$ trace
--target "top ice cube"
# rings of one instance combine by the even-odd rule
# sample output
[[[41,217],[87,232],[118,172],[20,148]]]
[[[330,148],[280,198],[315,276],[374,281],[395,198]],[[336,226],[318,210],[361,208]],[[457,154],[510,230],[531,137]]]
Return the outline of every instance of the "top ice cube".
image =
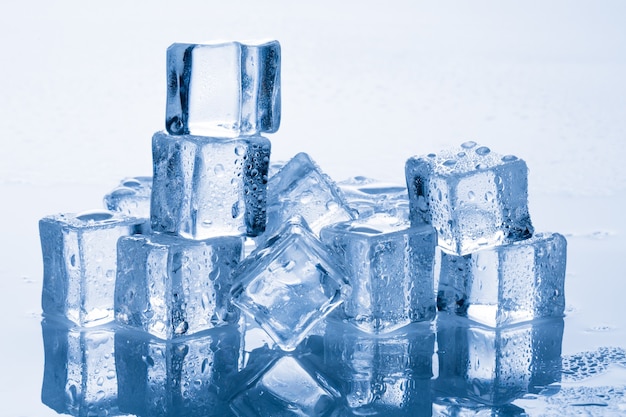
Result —
[[[200,136],[223,137],[233,137],[255,135],[262,133],[272,133],[278,130],[280,119],[280,44],[276,41],[249,45],[236,42],[209,44],[196,44],[174,43],[167,49],[167,91],[166,128],[171,135],[191,134]]]
[[[454,254],[463,255],[479,249],[529,238],[533,232],[527,204],[528,170],[524,161],[512,155],[501,155],[491,151],[488,147],[469,141],[456,148],[445,150],[438,153],[412,157],[406,162],[406,178],[409,196],[410,218],[412,224],[429,223],[436,229],[438,234],[438,245],[445,250]]]

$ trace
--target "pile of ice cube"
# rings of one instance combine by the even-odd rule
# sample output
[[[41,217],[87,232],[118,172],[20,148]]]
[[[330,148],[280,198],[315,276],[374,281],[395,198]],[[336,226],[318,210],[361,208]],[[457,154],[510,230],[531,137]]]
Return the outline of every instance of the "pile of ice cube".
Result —
[[[281,350],[292,351],[332,313],[368,333],[388,333],[414,322],[434,320],[437,308],[494,327],[563,314],[566,241],[557,233],[534,233],[527,207],[527,168],[524,161],[512,155],[500,155],[471,141],[457,148],[408,159],[406,166],[406,187],[358,177],[335,184],[306,153],[298,154],[285,164],[270,165],[270,141],[260,134],[276,132],[280,121],[280,47],[277,41],[248,45],[236,42],[209,44],[173,44],[167,51],[167,97],[166,130],[153,134],[153,177],[127,178],[104,199],[108,210],[50,216],[39,221],[44,263],[43,310],[46,317],[67,319],[79,326],[93,326],[115,320],[118,324],[167,340],[239,321],[241,312],[258,323]]]

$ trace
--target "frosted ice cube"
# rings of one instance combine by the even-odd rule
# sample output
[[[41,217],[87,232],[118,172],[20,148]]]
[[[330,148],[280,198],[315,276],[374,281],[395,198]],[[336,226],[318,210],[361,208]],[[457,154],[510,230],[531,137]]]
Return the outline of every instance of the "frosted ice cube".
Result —
[[[312,369],[300,359],[290,356],[282,356],[276,361],[246,389],[233,398],[230,406],[238,417],[273,416],[294,416],[321,417],[335,415],[335,409],[339,404],[339,393],[330,385],[326,379],[320,377],[316,369]]]
[[[338,266],[325,247],[314,235],[301,218],[293,218],[287,222],[277,235],[269,239],[242,262],[236,273],[236,282],[231,290],[233,303],[256,320],[283,350],[289,351],[295,349],[316,324],[342,303],[348,295],[350,288],[346,281],[343,270]]]
[[[562,319],[556,318],[502,328],[492,329],[472,324],[466,320],[450,316],[441,316],[437,323],[437,336],[439,375],[434,384],[435,391],[445,395],[471,399],[481,404],[494,405],[503,405],[527,393],[536,393],[553,383],[561,381],[561,352],[564,324]]]
[[[338,380],[341,393],[354,415],[414,416],[429,415],[431,405],[429,392],[431,384],[435,336],[434,330],[430,324],[422,323],[410,325],[397,332],[381,335],[374,335],[362,332],[350,325],[329,319],[324,340],[324,366],[331,371],[334,379]]]
[[[64,317],[79,325],[94,325],[113,320],[114,291],[117,266],[116,255],[117,239],[142,231],[145,220],[123,216],[122,214],[105,211],[90,211],[78,214],[68,213],[49,216],[40,220],[39,225],[44,267],[42,299],[42,308],[45,315]]]
[[[298,153],[273,176],[269,179],[267,202],[267,231],[264,237],[272,236],[290,218],[296,215],[301,215],[314,233],[318,234],[321,228],[330,224],[354,219],[355,214],[348,206],[339,189],[331,178],[322,172],[314,161],[305,153]]]
[[[529,239],[478,251],[461,257],[442,252],[439,276],[438,309],[452,312],[489,326],[501,326],[546,317],[559,317],[563,315],[565,306],[564,290],[567,244],[566,240],[562,235],[555,233],[538,233]]]
[[[328,226],[321,231],[321,239],[344,265],[352,290],[350,297],[344,302],[343,309],[349,321],[365,331],[377,333],[392,331],[410,323],[434,318],[436,309],[434,283],[434,260],[437,234],[430,225],[411,227],[407,221],[381,212],[370,217]]]
[[[362,176],[355,176],[339,182],[337,184],[344,196],[349,206],[353,209],[358,212],[359,219],[376,213],[387,213],[399,217],[408,218],[409,206],[407,189],[405,185],[396,184]]]
[[[45,361],[41,398],[43,403],[59,413],[76,416],[117,415],[118,403],[118,393],[116,367],[114,352],[114,331],[113,327],[81,328],[69,327],[63,324],[42,320],[42,327]]]
[[[229,380],[237,373],[238,345],[240,336],[235,326],[223,326],[188,338],[165,342],[153,339],[144,333],[127,330],[118,330],[115,336],[115,358],[117,366],[119,393],[119,409],[126,413],[141,416],[191,416],[226,417],[231,415],[226,398],[230,394],[224,390]]]
[[[492,246],[530,237],[533,231],[527,205],[527,168],[524,161],[512,155],[502,155],[492,152],[487,147],[478,145],[474,142],[465,142],[460,147],[409,159],[406,164],[406,175],[410,204],[410,218],[413,224],[429,223],[437,229],[439,246],[452,253],[463,255],[487,246]]]
[[[119,185],[104,197],[104,202],[105,206],[108,210],[121,213],[130,216],[142,218],[150,218],[150,205],[152,185],[152,177],[144,176],[124,178]]]
[[[200,240],[223,235],[244,235],[255,236],[265,231],[266,211],[265,202],[270,149],[270,141],[260,136],[234,139],[222,139],[187,135],[171,136],[164,132],[157,132],[153,138],[153,148],[154,176],[151,206],[151,224],[154,231],[180,235],[187,238]]]
[[[229,293],[233,279],[233,272],[242,257],[242,237],[222,237],[199,241],[190,240],[175,236],[153,234],[133,236],[120,239],[118,245],[118,273],[115,291],[115,318],[119,323],[141,329],[163,340],[193,334],[214,327],[237,321],[239,312],[229,302]]]
[[[270,41],[265,43],[247,44],[232,42],[209,44],[195,44],[175,43],[167,49],[167,96],[166,127],[169,133],[174,135],[189,134],[218,137],[233,137],[275,132],[279,128],[281,107],[280,92],[280,44],[276,41]]]

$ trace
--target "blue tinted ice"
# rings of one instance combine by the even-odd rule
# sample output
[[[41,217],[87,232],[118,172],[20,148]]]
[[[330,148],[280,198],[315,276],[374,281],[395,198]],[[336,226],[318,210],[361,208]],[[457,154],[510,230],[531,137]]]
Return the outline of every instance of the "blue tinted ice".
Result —
[[[150,218],[150,204],[152,184],[152,177],[143,176],[126,178],[121,181],[119,185],[104,197],[104,202],[105,206],[108,210],[121,213],[130,216],[142,218]]]
[[[232,289],[233,303],[256,320],[283,350],[293,350],[307,335],[315,325],[343,302],[349,293],[350,288],[346,281],[343,270],[338,266],[325,247],[315,236],[301,219],[295,218],[287,222],[277,235],[269,239],[242,262],[236,273],[236,281]]]
[[[174,135],[189,134],[218,137],[233,137],[275,132],[279,128],[281,110],[280,89],[280,45],[276,40],[265,43],[247,45],[237,42],[209,44],[190,44],[176,43],[167,48],[167,94],[166,127],[169,133]]]
[[[366,217],[374,213],[386,213],[400,217],[408,218],[408,195],[406,185],[396,184],[362,176],[355,176],[337,183],[345,198],[349,206],[357,212],[360,218]]]
[[[155,234],[127,237],[120,240],[118,246],[118,273],[115,291],[115,318],[119,323],[140,329],[164,340],[192,334],[217,326],[237,321],[238,312],[229,302],[229,293],[233,279],[233,271],[240,261],[242,254],[242,237],[224,237],[195,241],[173,236]]]
[[[354,219],[354,213],[348,206],[341,192],[332,179],[322,172],[314,161],[305,153],[298,153],[283,168],[270,178],[268,185],[267,208],[267,231],[266,236],[273,234],[290,218],[296,215],[302,216],[314,233],[318,234],[321,228],[327,225],[343,221]]]
[[[145,220],[129,217],[106,211],[92,211],[79,214],[66,213],[48,216],[40,220],[39,225],[44,267],[42,299],[42,308],[45,315],[64,317],[79,325],[93,325],[113,320],[113,308],[115,281],[117,267],[116,252],[117,241],[120,237],[131,235],[140,231]]]
[[[563,315],[565,306],[564,290],[567,244],[563,236],[556,233],[537,233],[532,238],[514,243],[481,250],[462,257],[442,252],[438,296],[438,308],[464,316],[488,326],[506,325],[546,317],[559,317]]]
[[[117,371],[120,411],[133,415],[154,417],[161,416],[185,416],[226,417],[231,415],[226,397],[230,393],[223,391],[237,370],[239,334],[234,326],[225,326],[218,329],[213,329],[193,337],[167,342],[152,339],[141,333],[125,330],[117,330],[115,337],[115,358],[117,365]]]
[[[69,327],[65,325],[44,320],[42,326],[45,360],[43,382],[41,393],[42,402],[59,413],[81,416],[115,415],[118,408],[118,392],[114,351],[114,329],[106,327],[85,329]]]
[[[456,148],[422,156],[416,156],[409,159],[406,164],[406,179],[410,202],[410,217],[413,224],[429,223],[438,231],[439,246],[452,253],[463,255],[487,246],[492,246],[530,237],[533,231],[527,205],[527,168],[524,161],[512,155],[500,155],[483,146],[478,145],[474,142],[467,142]]]
[[[250,385],[234,397],[231,403],[231,408],[238,417],[277,416],[293,416],[322,417],[336,415],[335,409],[339,403],[338,399],[339,395],[335,388],[330,385],[326,379],[320,377],[319,372],[294,356],[281,356],[265,372],[252,381]]]
[[[153,138],[154,179],[151,206],[151,223],[154,231],[180,235],[187,238],[200,240],[223,235],[245,235],[256,236],[265,230],[266,215],[265,210],[267,176],[270,153],[270,142],[262,137],[223,139],[186,135],[174,136],[158,131]]]
[[[435,390],[439,395],[471,399],[481,404],[494,405],[504,405],[527,393],[536,394],[550,384],[561,381],[561,352],[564,324],[563,319],[557,318],[496,329],[491,329],[471,324],[464,320],[450,316],[444,316],[437,322],[437,337],[439,374],[434,383]]]
[[[363,330],[376,333],[392,331],[409,323],[435,318],[434,261],[436,242],[436,233],[430,225],[411,227],[408,221],[383,213],[379,213],[363,219],[339,223],[321,229],[321,239],[345,267],[352,290],[350,297],[344,302],[343,309],[349,320]]]
[[[362,332],[350,325],[340,322],[329,320],[324,339],[324,362],[330,378],[338,381],[341,393],[353,415],[398,416],[430,416],[430,388],[433,375],[433,358],[435,335],[430,325],[423,323],[408,326],[398,332],[382,335],[373,335]]]

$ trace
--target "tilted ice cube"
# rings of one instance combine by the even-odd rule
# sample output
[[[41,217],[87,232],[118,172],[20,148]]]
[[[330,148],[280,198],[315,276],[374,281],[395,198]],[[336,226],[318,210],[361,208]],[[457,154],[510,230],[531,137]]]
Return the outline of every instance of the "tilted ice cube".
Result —
[[[437,235],[430,225],[411,227],[407,221],[380,212],[368,218],[334,224],[321,230],[321,239],[345,266],[352,289],[350,297],[344,302],[343,309],[349,320],[363,330],[376,333],[392,331],[410,323],[434,318],[436,309],[434,283],[434,259]]]
[[[280,92],[280,45],[276,40],[265,43],[247,45],[237,42],[210,44],[193,44],[175,43],[167,49],[167,96],[166,127],[169,133],[174,135],[189,134],[219,137],[233,137],[275,132],[279,128],[281,107]]]
[[[222,237],[199,241],[190,240],[175,236],[153,234],[121,238],[118,244],[118,272],[115,293],[115,319],[120,323],[141,329],[159,338],[166,339],[192,334],[217,326],[234,322],[238,319],[238,312],[229,301],[234,269],[238,265],[242,255],[242,237]]]
[[[45,361],[41,398],[43,403],[57,412],[77,416],[117,415],[118,395],[115,358],[114,353],[114,329],[110,327],[84,328],[76,328],[44,320],[42,326]]]
[[[230,394],[224,390],[228,382],[237,372],[238,347],[240,335],[234,326],[224,326],[188,338],[165,342],[153,339],[144,334],[127,329],[117,331],[115,337],[115,359],[117,366],[120,411],[139,416],[182,416],[225,417],[232,416],[225,397]]]
[[[536,394],[550,384],[561,381],[561,352],[564,324],[562,318],[556,318],[503,328],[491,329],[475,325],[454,316],[440,316],[437,323],[437,336],[439,375],[434,384],[435,391],[446,396],[452,396],[472,399],[479,403],[491,405],[500,405],[508,403],[527,393]]]
[[[356,176],[337,183],[350,207],[358,212],[359,218],[366,217],[374,213],[387,213],[395,216],[408,218],[409,207],[407,190],[406,186],[378,180],[362,176]]]
[[[270,149],[270,141],[260,136],[234,139],[225,139],[186,135],[173,137],[164,132],[157,132],[153,138],[154,177],[151,206],[151,224],[154,231],[180,235],[187,238],[200,240],[223,235],[244,235],[255,236],[265,231],[266,211],[265,202]]]
[[[296,215],[300,215],[306,221],[313,232],[318,234],[321,228],[330,224],[354,219],[354,213],[348,206],[339,189],[331,178],[322,172],[314,161],[305,153],[298,153],[277,173],[270,178],[268,185],[267,208],[267,233],[263,236],[269,236],[275,233],[287,220]]]
[[[302,219],[295,218],[288,221],[278,234],[268,240],[241,263],[236,273],[236,282],[231,290],[233,303],[256,320],[283,350],[289,351],[295,349],[317,323],[342,303],[349,293],[350,288],[345,279],[344,271],[338,266],[325,247],[314,235]]]
[[[537,233],[530,239],[482,250],[463,256],[450,255],[442,251],[439,275],[438,308],[464,316],[488,326],[501,326],[541,318],[562,316],[565,308],[564,289],[566,266],[566,240],[562,235],[555,233]]]
[[[238,417],[277,416],[292,416],[323,417],[336,415],[335,410],[339,403],[339,392],[324,379],[320,377],[319,372],[307,363],[293,356],[283,356],[278,359],[261,375],[254,379],[248,387],[234,397],[231,403],[231,408]]]
[[[418,157],[411,157],[406,164],[406,179],[410,202],[410,217],[413,224],[429,223],[437,229],[439,246],[452,253],[463,255],[487,246],[492,246],[530,237],[533,231],[527,205],[527,168],[525,162],[512,155],[503,156],[490,151],[487,147],[477,145],[475,142],[465,142],[458,148]]]
[[[104,204],[108,210],[139,218],[150,218],[150,206],[152,183],[152,177],[142,176],[138,177],[126,178],[120,182],[119,186],[114,189],[104,197]]]
[[[354,415],[407,416],[430,416],[430,387],[433,374],[433,361],[435,334],[431,324],[421,323],[408,326],[400,331],[383,335],[373,335],[364,333],[350,325],[339,321],[328,320],[324,342],[324,363],[330,378],[338,380],[341,393]]]
[[[93,325],[113,320],[114,291],[117,265],[116,248],[118,238],[142,231],[144,220],[106,211],[91,211],[78,214],[65,213],[49,216],[40,220],[39,225],[44,267],[42,299],[42,309],[46,316],[62,316],[79,325]]]

